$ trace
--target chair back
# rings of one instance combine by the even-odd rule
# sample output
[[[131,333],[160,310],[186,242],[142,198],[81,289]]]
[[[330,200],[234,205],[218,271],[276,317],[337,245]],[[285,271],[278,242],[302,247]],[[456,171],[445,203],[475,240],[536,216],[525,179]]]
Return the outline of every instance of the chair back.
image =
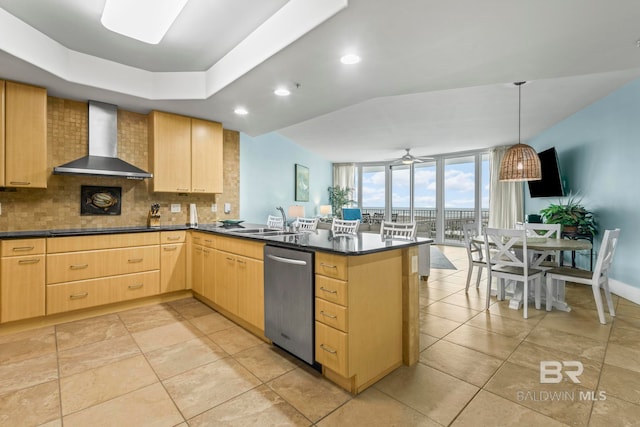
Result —
[[[542,237],[556,239],[561,239],[561,224],[553,224],[531,223],[524,223],[524,230],[531,230],[536,234],[527,233],[527,236],[532,237]]]
[[[360,222],[359,220],[342,220],[334,218],[332,222],[332,226],[331,229],[332,233],[337,234],[357,234],[357,230]]]
[[[375,213],[373,214],[373,218],[372,220],[374,224],[377,224],[381,222],[384,218],[384,214],[380,213]]]
[[[474,220],[469,222],[463,223],[463,232],[465,244],[467,251],[468,258],[470,263],[477,262],[484,262],[483,258],[484,256],[482,246],[478,242],[474,240],[479,234],[477,224]]]
[[[342,211],[342,219],[345,220],[358,220],[362,221],[362,216],[361,209],[359,208],[343,208]]]
[[[300,217],[296,220],[295,224],[296,228],[301,231],[315,231],[317,227],[319,220],[318,218],[306,218]]]
[[[283,229],[284,225],[283,218],[279,216],[277,216],[269,215],[267,221],[267,227],[270,228],[279,229]]]
[[[496,268],[503,267],[519,267],[524,269],[525,275],[528,270],[527,244],[525,236],[525,230],[503,229],[491,228],[487,227],[484,234],[485,248],[485,254],[487,262],[496,266]]]
[[[416,234],[416,222],[406,223],[395,223],[386,221],[382,221],[380,228],[380,235],[382,239],[392,238],[406,239],[404,240],[414,239]]]
[[[612,230],[605,230],[601,245],[599,250],[598,257],[594,271],[594,278],[597,278],[603,275],[607,275],[612,262],[620,232],[620,228]]]

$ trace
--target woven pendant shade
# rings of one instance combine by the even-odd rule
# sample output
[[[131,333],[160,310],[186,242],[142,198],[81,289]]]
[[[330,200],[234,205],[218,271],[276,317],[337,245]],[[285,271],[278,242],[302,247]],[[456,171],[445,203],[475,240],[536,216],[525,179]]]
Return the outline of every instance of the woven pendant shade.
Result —
[[[508,149],[501,163],[499,178],[500,181],[532,181],[541,179],[541,167],[539,158],[536,152],[533,148],[526,144],[518,143]]]
[[[533,148],[520,142],[521,120],[521,86],[526,82],[517,82],[513,84],[518,86],[518,143],[508,149],[503,158],[500,166],[499,181],[530,181],[541,180],[541,167],[538,155]]]

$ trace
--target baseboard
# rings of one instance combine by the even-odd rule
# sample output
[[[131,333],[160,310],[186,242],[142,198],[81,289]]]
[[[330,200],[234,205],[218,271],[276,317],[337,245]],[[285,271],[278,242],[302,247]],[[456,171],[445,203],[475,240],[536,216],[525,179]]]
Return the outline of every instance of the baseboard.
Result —
[[[614,294],[640,305],[640,288],[612,279],[609,279],[609,285],[610,291]]]

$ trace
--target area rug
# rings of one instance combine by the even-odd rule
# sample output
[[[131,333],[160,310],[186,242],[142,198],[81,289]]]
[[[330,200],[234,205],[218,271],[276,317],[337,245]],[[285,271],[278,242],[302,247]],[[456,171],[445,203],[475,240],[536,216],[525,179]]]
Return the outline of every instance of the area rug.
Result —
[[[431,244],[430,249],[430,264],[431,268],[438,269],[452,269],[456,270],[457,269],[451,262],[438,248]]]

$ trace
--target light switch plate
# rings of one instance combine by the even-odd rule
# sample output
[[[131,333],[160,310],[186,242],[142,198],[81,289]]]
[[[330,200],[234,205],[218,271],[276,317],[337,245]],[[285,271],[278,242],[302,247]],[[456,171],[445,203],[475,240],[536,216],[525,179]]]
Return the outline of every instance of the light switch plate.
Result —
[[[211,208],[211,212],[217,212],[217,204],[213,203],[212,202]]]
[[[412,273],[417,273],[418,271],[418,257],[416,256],[412,256],[411,263],[412,261],[411,267]]]
[[[173,213],[177,213],[181,212],[181,205],[179,204],[171,204],[171,212]]]
[[[229,214],[231,211],[231,207],[230,203],[225,203],[224,206],[224,212],[225,214]]]

